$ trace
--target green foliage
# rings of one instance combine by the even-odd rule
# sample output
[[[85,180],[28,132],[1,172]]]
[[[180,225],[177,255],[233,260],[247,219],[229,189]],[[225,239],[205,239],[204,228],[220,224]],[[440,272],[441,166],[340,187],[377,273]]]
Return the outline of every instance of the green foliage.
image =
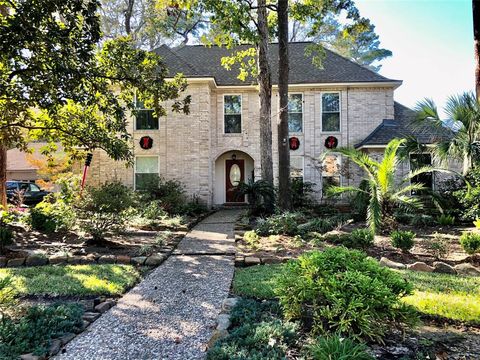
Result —
[[[233,292],[238,296],[247,297],[251,297],[259,299],[273,299],[275,296],[274,292],[275,278],[281,271],[283,265],[277,264],[270,265],[260,265],[243,268],[235,268],[235,276],[232,285]]]
[[[296,235],[298,232],[298,223],[303,219],[303,215],[300,213],[288,212],[284,212],[284,213],[273,215],[265,219],[259,219],[256,229],[257,234],[261,236],[276,235]]]
[[[10,312],[16,303],[16,292],[12,285],[12,279],[9,277],[0,278],[0,323],[1,321],[1,317],[6,316],[8,312]]]
[[[312,196],[314,191],[313,188],[314,184],[310,182],[305,182],[302,177],[291,178],[291,185],[290,192],[292,200],[292,205],[293,209],[310,208],[314,203]]]
[[[127,289],[135,284],[140,277],[140,273],[133,266],[125,265],[103,264],[96,264],[94,265],[77,265],[10,268],[0,269],[0,279],[7,278],[11,278],[11,287],[20,295],[74,296],[97,295],[120,295]]]
[[[47,196],[43,201],[37,204],[34,208],[30,209],[30,213],[27,220],[33,229],[43,231],[48,233],[60,231],[65,231],[71,229],[75,223],[76,215],[73,207],[64,201],[59,199],[55,201],[55,196]]]
[[[460,205],[460,216],[461,220],[466,221],[473,221],[477,218],[480,218],[480,165],[469,170],[465,177],[471,187],[469,190],[466,186],[458,190],[453,192],[453,195],[457,200]]]
[[[364,152],[351,148],[343,148],[335,149],[335,152],[343,155],[364,170],[367,176],[364,181],[368,182],[368,186],[363,182],[363,188],[352,186],[332,186],[327,189],[328,196],[336,196],[346,193],[362,193],[364,197],[368,197],[367,216],[367,222],[372,232],[376,233],[380,230],[389,230],[394,224],[394,214],[397,209],[402,208],[406,210],[413,210],[421,208],[422,204],[419,198],[408,196],[411,191],[418,191],[424,188],[423,184],[412,183],[399,188],[395,176],[398,167],[401,162],[399,150],[406,140],[394,139],[390,141],[385,150],[383,160],[377,161]],[[406,178],[402,180],[402,184],[410,183],[410,180],[423,173],[430,172],[434,169],[425,167],[412,172]]]
[[[466,253],[472,255],[476,253],[480,253],[480,233],[468,232],[463,232],[460,238],[460,243],[462,247]]]
[[[374,241],[374,235],[370,229],[354,229],[342,243],[345,246],[349,248],[365,249],[373,245]]]
[[[260,237],[253,229],[252,231],[248,231],[244,233],[243,239],[250,247],[255,248],[257,247],[260,241]]]
[[[273,302],[259,302],[252,300],[242,300],[232,309],[231,316],[231,327],[229,335],[225,338],[217,342],[214,347],[210,349],[207,355],[207,360],[259,360],[264,359],[281,360],[286,358],[287,349],[293,346],[298,338],[298,328],[296,324],[280,320],[281,316],[281,310],[277,303]]]
[[[0,223],[0,254],[4,254],[6,245],[9,245],[13,244],[13,233],[11,229],[1,222]]]
[[[437,221],[440,225],[447,226],[451,226],[455,224],[455,217],[450,215],[442,214],[441,215],[437,217]]]
[[[340,215],[334,216],[314,219],[307,222],[298,226],[299,233],[304,234],[312,232],[323,234],[332,230],[343,224],[345,221],[345,217]]]
[[[162,201],[156,200],[152,200],[146,204],[146,206],[140,208],[141,214],[141,216],[149,220],[155,220],[163,218],[168,216],[167,212],[163,209],[161,202]]]
[[[432,254],[435,258],[439,259],[444,258],[450,253],[452,244],[450,239],[446,236],[437,232],[433,234],[433,238],[429,240],[426,244],[426,248],[430,254]]]
[[[268,204],[273,203],[275,198],[275,194],[273,186],[264,180],[252,181],[254,180],[249,180],[248,184],[243,182],[238,185],[235,190],[238,197],[241,197],[245,195],[248,197],[249,206],[251,207],[251,211],[253,215],[259,215],[268,213]]]
[[[409,231],[394,231],[390,234],[391,240],[391,242],[394,247],[400,249],[404,252],[407,252],[413,248],[414,244],[414,240],[416,236],[415,232]]]
[[[296,260],[289,262],[281,276],[277,277],[276,293],[279,298],[287,319],[300,319],[304,326],[314,334],[336,334],[357,339],[372,339],[380,341],[385,331],[395,324],[399,325],[403,322],[409,323],[415,319],[409,307],[402,306],[400,299],[412,293],[413,287],[392,270],[381,267],[376,260],[369,258],[362,252],[339,247],[329,248],[322,252],[312,252],[303,255]]]
[[[343,338],[334,334],[333,336],[317,338],[312,345],[307,346],[307,353],[309,358],[317,360],[371,360],[375,359],[367,353],[367,347],[363,344],[359,344],[347,338]]]
[[[480,229],[480,218],[476,218],[476,219],[477,220],[473,221],[474,226],[478,229]]]
[[[78,304],[55,304],[47,307],[41,306],[36,306],[30,307],[25,315],[17,321],[11,318],[7,317],[0,322],[0,358],[5,359],[17,359],[20,355],[32,352],[37,355],[46,355],[48,350],[49,343],[51,339],[59,337],[66,333],[74,332],[78,332],[82,325],[83,307]]]
[[[82,220],[81,226],[86,231],[93,236],[94,241],[102,240],[106,236],[107,232],[113,232],[117,231],[124,225],[126,210],[130,208],[133,204],[133,195],[130,189],[118,181],[114,181],[105,183],[97,188],[94,187],[88,188],[79,206],[79,216]]]

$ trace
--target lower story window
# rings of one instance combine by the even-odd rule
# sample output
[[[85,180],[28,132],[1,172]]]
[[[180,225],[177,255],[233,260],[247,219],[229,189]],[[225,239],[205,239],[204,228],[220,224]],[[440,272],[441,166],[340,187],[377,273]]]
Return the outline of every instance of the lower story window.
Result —
[[[290,156],[290,176],[292,179],[297,178],[303,179],[304,173],[304,158],[301,156]]]
[[[135,160],[135,189],[140,190],[145,189],[147,186],[158,179],[159,174],[158,157],[156,156],[138,156]]]
[[[430,166],[432,165],[432,160],[430,154],[410,154],[410,167],[411,171],[417,170],[423,167]],[[410,183],[418,183],[423,185],[427,189],[433,189],[433,176],[432,172],[427,172],[418,175],[412,178]],[[412,195],[418,195],[423,191],[421,190],[419,191],[412,191]]]
[[[341,177],[340,173],[341,159],[340,155],[334,154],[328,154],[324,159],[322,165],[322,194],[325,196],[328,188],[332,186],[341,186]]]

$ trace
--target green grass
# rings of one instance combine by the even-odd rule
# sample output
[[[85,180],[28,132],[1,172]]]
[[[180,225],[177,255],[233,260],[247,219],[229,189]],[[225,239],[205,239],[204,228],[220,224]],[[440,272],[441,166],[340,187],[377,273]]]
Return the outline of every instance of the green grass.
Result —
[[[274,298],[274,278],[282,269],[282,264],[273,264],[271,265],[260,265],[244,268],[236,269],[233,284],[233,289],[234,293],[240,296],[262,299],[270,299]]]
[[[413,295],[404,298],[405,302],[417,308],[421,313],[469,323],[480,324],[480,277],[471,277],[432,273],[407,271],[401,271],[404,277],[413,284],[416,290]],[[262,299],[274,299],[274,278],[282,270],[282,265],[260,265],[236,270],[233,285],[233,292],[240,296]]]
[[[414,294],[405,298],[404,301],[418,309],[422,313],[470,323],[480,324],[480,277],[473,277],[457,276],[445,274],[430,273],[407,271],[402,271],[406,279],[412,282],[416,289]]]
[[[86,295],[117,295],[121,294],[135,283],[140,277],[140,272],[132,266],[128,265],[120,265],[106,264],[104,265],[82,265],[50,266],[19,268],[0,269],[0,278],[11,277],[13,282],[13,286],[19,295],[48,295],[52,296],[59,295],[67,296]]]

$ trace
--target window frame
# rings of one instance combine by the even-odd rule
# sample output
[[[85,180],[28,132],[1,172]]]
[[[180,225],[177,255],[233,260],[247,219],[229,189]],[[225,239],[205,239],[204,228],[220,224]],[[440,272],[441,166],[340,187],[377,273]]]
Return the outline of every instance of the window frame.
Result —
[[[237,136],[243,134],[243,94],[235,93],[224,93],[222,96],[222,121],[223,135],[232,136]],[[225,110],[225,97],[227,96],[239,96],[240,98],[240,113],[238,114],[228,114],[231,115],[240,115],[240,132],[231,133],[231,132],[226,133]]]
[[[343,177],[340,170],[337,175],[324,175],[323,164],[324,159],[322,162],[321,181],[321,192],[322,198],[325,197],[323,182],[324,178],[331,178],[338,177],[339,179],[339,185],[337,186],[343,186]],[[337,162],[339,169],[342,165],[343,161],[342,155],[339,153],[333,152],[326,155],[327,156],[332,155],[337,157]]]
[[[158,117],[158,125],[156,129],[138,129],[137,122],[137,116],[132,114],[134,119],[134,131],[140,131],[144,132],[157,131],[160,129],[160,117]],[[144,110],[154,111],[154,109],[144,108],[138,108],[137,105],[137,98],[136,93],[135,91],[134,100],[134,105],[135,111]]]
[[[328,134],[339,134],[341,133],[342,125],[342,113],[341,109],[342,105],[341,95],[341,91],[324,91],[320,93],[320,109],[321,107],[320,116],[320,123],[321,133]],[[323,113],[324,115],[323,106],[323,95],[325,95],[326,94],[338,94],[339,98],[339,108],[338,112],[339,116],[339,130],[333,131],[327,131],[323,129]],[[327,113],[338,113],[336,112],[324,112]]]
[[[304,112],[305,108],[304,103],[305,99],[304,94],[303,92],[294,92],[292,93],[288,93],[288,96],[293,95],[301,95],[301,100],[302,110],[301,115],[302,113],[302,118],[301,125],[302,131],[298,132],[289,132],[289,134],[297,135],[304,134]],[[287,111],[289,115],[290,113],[290,111],[288,111],[288,104],[287,107]],[[290,121],[290,118],[289,119]]]
[[[137,159],[140,158],[154,157],[157,158],[157,173],[137,173],[140,174],[156,174],[160,177],[160,156],[158,155],[143,154],[141,155],[134,155],[133,177],[133,187],[135,191],[138,191],[137,186],[137,179],[136,181],[137,170],[136,165],[137,167]]]

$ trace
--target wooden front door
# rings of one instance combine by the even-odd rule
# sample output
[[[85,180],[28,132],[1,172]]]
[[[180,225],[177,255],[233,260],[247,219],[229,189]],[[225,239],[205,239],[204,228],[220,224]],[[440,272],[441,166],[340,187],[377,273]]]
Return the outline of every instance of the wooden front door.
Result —
[[[226,160],[225,168],[226,170],[226,203],[241,203],[245,202],[245,196],[238,196],[234,189],[239,183],[244,181],[245,171],[244,164],[244,160],[240,159],[236,160]]]

